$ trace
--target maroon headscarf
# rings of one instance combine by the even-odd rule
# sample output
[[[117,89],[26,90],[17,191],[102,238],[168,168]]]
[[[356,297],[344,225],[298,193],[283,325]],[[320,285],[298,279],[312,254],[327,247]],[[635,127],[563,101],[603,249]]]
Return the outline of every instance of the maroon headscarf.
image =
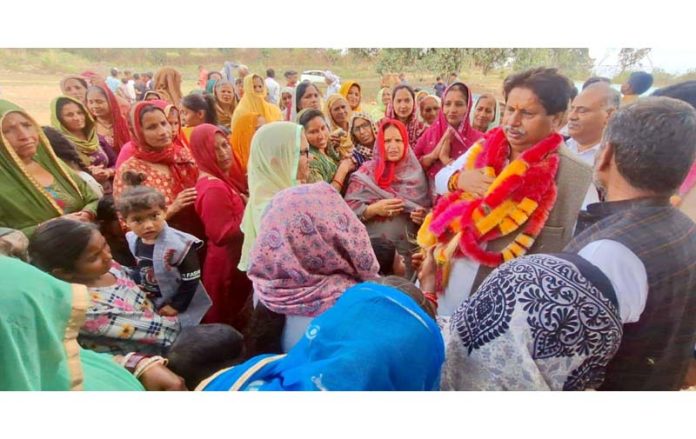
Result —
[[[131,138],[127,122],[121,111],[119,102],[114,94],[104,82],[95,82],[91,85],[98,88],[106,95],[112,116],[113,128],[113,136],[114,142],[113,147],[116,152],[119,152],[124,145],[131,140]]]
[[[218,133],[227,139],[227,137],[223,131],[215,125],[209,124],[202,124],[195,127],[191,134],[190,145],[192,154],[200,170],[209,174],[221,180],[238,192],[245,193],[246,182],[230,147],[230,157],[232,164],[228,173],[226,173],[219,167],[215,150],[215,137]]]
[[[433,151],[449,127],[450,126],[444,114],[444,103],[448,94],[454,85],[461,85],[467,90],[468,100],[468,108],[463,120],[459,127],[455,127],[454,134],[451,140],[450,147],[450,158],[456,159],[469,149],[469,147],[483,136],[483,133],[473,128],[470,123],[470,112],[472,111],[473,99],[471,91],[467,85],[461,82],[455,82],[448,87],[444,93],[442,99],[442,105],[437,119],[425,132],[418,141],[415,150],[416,157],[419,159],[423,156]],[[438,161],[427,170],[428,177],[431,181],[444,165]]]

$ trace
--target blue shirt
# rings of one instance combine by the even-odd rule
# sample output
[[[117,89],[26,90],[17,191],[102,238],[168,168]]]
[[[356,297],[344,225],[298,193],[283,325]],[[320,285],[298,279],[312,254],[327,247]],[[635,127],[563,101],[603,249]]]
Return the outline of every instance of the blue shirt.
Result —
[[[115,93],[118,89],[121,84],[120,80],[112,76],[108,76],[110,77],[107,77],[105,83],[106,81],[107,86]]]

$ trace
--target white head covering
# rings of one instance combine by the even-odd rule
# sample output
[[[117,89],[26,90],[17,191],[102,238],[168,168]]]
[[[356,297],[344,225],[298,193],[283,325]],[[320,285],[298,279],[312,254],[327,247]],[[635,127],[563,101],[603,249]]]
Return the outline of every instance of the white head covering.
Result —
[[[262,216],[266,207],[275,194],[284,189],[298,185],[297,172],[299,163],[302,126],[291,122],[282,122],[278,121],[261,127],[253,136],[251,144],[251,150],[248,165],[248,176],[249,196],[241,226],[244,237],[241,259],[238,268],[243,271],[247,271],[249,255],[255,241]]]

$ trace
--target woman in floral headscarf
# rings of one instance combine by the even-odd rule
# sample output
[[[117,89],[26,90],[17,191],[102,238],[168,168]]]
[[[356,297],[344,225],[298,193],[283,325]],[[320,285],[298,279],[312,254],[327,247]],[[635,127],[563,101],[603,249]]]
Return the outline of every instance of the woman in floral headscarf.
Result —
[[[286,316],[286,321],[282,344],[285,351],[289,350],[302,336],[311,320],[331,307],[346,290],[357,283],[376,279],[379,267],[366,230],[335,189],[324,182],[287,189],[278,193],[270,203],[262,220],[259,234],[251,254],[248,274],[254,285],[254,291],[260,303],[272,312]]]

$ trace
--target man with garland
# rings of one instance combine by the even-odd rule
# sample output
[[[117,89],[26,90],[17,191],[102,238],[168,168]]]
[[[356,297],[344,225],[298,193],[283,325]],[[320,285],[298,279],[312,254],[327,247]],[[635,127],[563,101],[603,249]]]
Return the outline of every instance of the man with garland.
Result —
[[[438,268],[437,285],[438,315],[449,317],[462,301],[470,295],[493,269],[505,261],[530,253],[551,253],[561,251],[572,237],[577,217],[591,181],[591,168],[570,152],[557,132],[570,99],[573,84],[555,69],[539,68],[509,76],[504,83],[505,109],[503,117],[504,125],[491,131],[465,153],[436,175],[434,191],[442,197],[419,231],[418,242],[424,249],[433,249]]]

